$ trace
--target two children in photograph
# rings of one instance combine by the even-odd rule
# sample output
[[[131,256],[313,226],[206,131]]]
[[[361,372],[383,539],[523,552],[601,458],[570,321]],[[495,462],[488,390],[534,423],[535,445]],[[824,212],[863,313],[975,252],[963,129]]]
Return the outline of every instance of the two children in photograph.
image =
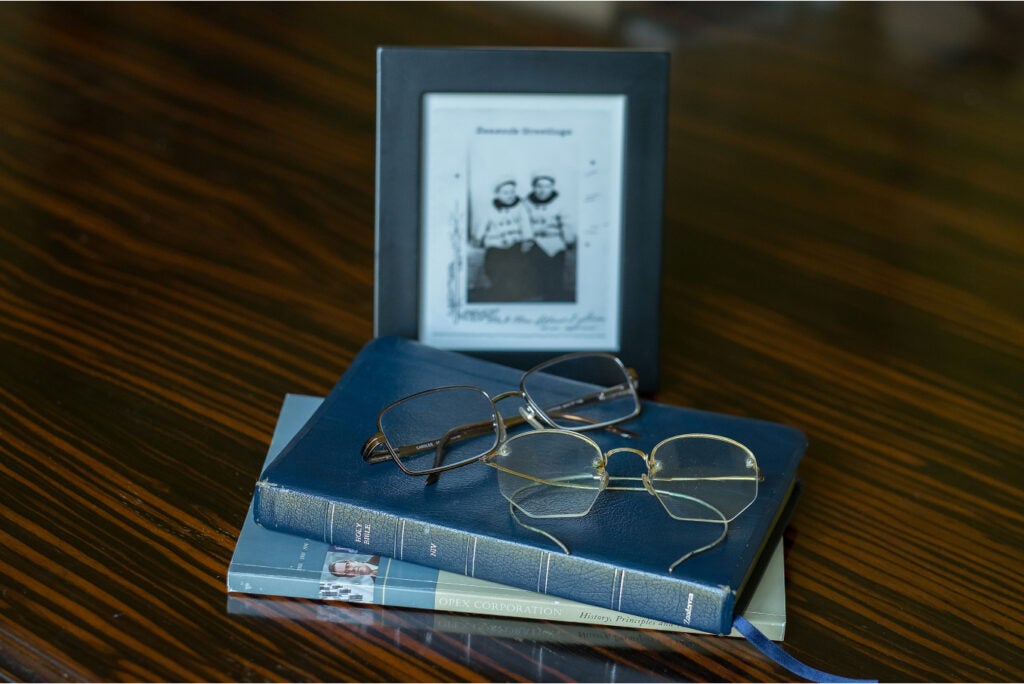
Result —
[[[570,258],[574,254],[576,234],[563,198],[556,187],[556,179],[552,173],[542,171],[531,174],[531,191],[521,198],[515,176],[510,174],[499,177],[494,186],[494,196],[481,220],[474,223],[471,242],[484,250],[482,270],[470,284],[470,300],[502,302],[570,302],[575,300],[574,264]]]

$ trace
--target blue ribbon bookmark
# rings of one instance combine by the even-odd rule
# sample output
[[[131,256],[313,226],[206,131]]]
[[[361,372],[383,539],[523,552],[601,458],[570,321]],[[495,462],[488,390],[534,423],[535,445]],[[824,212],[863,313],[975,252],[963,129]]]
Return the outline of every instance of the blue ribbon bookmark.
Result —
[[[847,682],[878,682],[876,680],[850,679],[824,672],[808,666],[789,654],[762,633],[741,615],[734,618],[733,626],[755,647],[773,661],[802,678],[816,682],[834,682],[838,683]]]

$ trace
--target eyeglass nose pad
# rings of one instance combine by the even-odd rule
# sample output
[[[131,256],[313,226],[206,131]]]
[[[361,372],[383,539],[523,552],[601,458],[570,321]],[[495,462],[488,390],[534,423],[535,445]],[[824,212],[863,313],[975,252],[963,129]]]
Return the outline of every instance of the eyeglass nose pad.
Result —
[[[658,497],[653,485],[650,480],[648,474],[642,474],[641,479],[642,483],[646,491],[653,496]]]
[[[544,427],[540,422],[534,409],[530,406],[526,405],[527,406],[520,406],[518,410],[521,417],[532,427],[537,430],[544,429]]]

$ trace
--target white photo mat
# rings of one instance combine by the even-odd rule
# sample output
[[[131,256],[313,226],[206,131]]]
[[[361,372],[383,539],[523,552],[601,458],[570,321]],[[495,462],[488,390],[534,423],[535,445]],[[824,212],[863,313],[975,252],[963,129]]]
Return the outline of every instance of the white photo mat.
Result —
[[[626,96],[617,95],[480,93],[425,93],[423,99],[419,340],[440,348],[468,350],[618,350],[620,346],[620,307],[623,221],[622,210]],[[528,190],[539,168],[554,178],[576,237],[570,277],[573,285],[571,301],[476,301],[470,293],[479,282],[480,249],[471,238],[471,227],[494,197],[495,179],[512,176],[521,194]]]

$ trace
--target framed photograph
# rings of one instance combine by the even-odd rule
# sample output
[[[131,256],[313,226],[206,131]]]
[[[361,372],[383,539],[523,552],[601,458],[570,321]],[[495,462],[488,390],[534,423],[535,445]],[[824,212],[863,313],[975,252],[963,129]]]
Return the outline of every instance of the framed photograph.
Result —
[[[637,370],[643,392],[653,391],[657,385],[660,288],[660,256],[668,66],[668,53],[637,51],[500,49],[380,48],[378,52],[375,315],[375,335],[398,335],[526,368],[556,354],[574,351],[611,351]]]

